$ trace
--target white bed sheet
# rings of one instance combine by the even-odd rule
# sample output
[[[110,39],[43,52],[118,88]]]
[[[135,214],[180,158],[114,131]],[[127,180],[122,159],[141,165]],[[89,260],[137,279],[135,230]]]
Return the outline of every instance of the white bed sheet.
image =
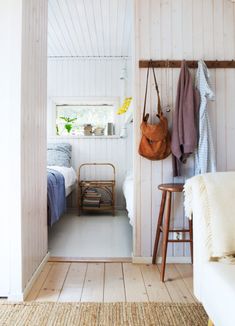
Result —
[[[74,188],[77,181],[77,176],[75,171],[71,166],[70,168],[61,166],[48,166],[48,168],[53,169],[59,172],[64,176],[65,182],[65,189],[66,197],[72,192]]]
[[[134,198],[133,179],[133,174],[131,173],[126,176],[126,177],[123,184],[123,192],[125,197],[126,203],[126,208],[128,212],[128,216],[130,219],[130,223],[133,227],[134,222],[134,218],[133,214],[134,210]]]

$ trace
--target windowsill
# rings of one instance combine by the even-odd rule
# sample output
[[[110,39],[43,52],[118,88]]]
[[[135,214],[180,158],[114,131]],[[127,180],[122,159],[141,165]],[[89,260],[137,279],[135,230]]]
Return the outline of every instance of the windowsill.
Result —
[[[123,138],[117,135],[107,136],[108,135],[100,136],[93,136],[95,135],[89,136],[79,136],[73,135],[70,135],[66,136],[48,136],[48,139],[58,139],[56,140],[63,139],[121,139]]]

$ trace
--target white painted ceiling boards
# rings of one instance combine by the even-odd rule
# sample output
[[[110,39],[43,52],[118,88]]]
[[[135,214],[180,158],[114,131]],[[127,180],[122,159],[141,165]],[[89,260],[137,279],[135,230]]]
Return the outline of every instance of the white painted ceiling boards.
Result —
[[[126,57],[130,56],[131,50],[131,19],[132,15],[131,0],[49,0],[48,45],[48,57]]]

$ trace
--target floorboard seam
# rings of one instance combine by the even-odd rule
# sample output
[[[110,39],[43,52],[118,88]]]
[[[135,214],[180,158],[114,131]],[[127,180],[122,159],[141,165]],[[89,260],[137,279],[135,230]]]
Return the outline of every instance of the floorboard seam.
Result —
[[[86,269],[83,282],[82,287],[80,299],[80,302],[82,302],[82,298],[84,290],[84,287],[87,275],[88,267],[88,262],[86,265]]]

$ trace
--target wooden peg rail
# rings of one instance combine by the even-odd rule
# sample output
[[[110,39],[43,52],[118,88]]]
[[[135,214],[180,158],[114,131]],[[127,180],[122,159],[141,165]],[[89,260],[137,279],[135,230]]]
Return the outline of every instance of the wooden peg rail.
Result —
[[[226,61],[226,60],[221,61],[217,60],[206,60],[205,63],[209,69],[216,69],[220,68],[224,69],[231,68],[235,68],[235,60]],[[181,66],[182,61],[178,60],[152,60],[151,62],[151,66],[155,68],[180,68]],[[186,60],[186,62],[189,68],[197,68],[198,66],[198,61],[192,60]],[[148,68],[149,62],[148,60],[140,60],[139,63],[139,68]]]

